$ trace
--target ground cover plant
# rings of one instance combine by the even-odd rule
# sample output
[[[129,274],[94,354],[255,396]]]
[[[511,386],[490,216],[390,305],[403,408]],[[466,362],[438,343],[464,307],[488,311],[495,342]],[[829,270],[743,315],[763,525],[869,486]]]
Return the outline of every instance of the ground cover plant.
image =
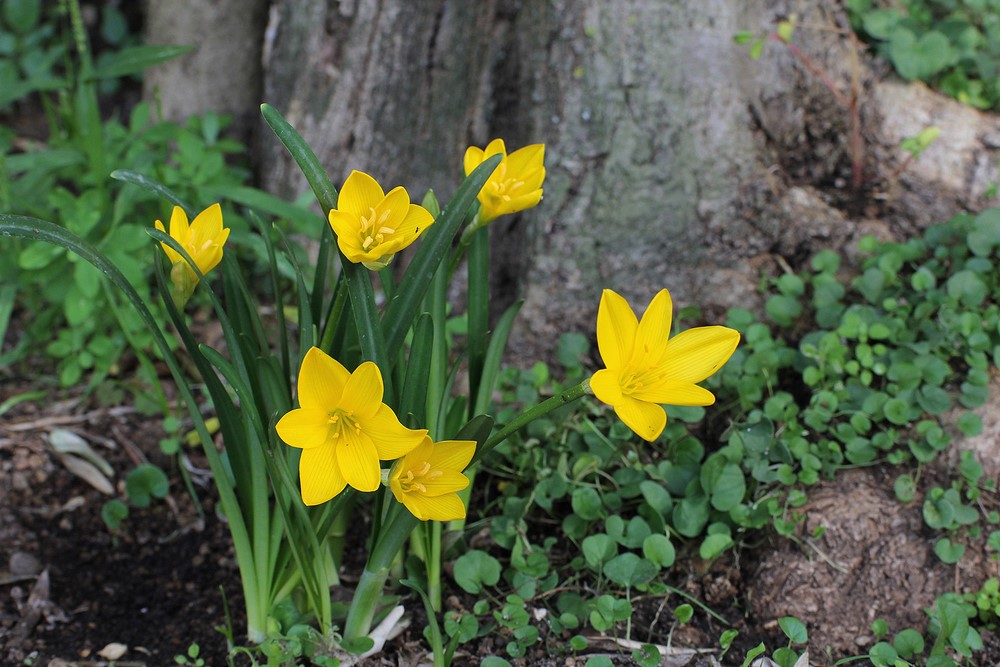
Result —
[[[965,103],[980,109],[995,109],[1000,100],[1000,72],[998,66],[997,38],[1000,34],[1000,16],[996,3],[982,0],[908,0],[887,6],[871,0],[850,0],[846,5],[851,22],[858,34],[873,44],[903,78],[910,80],[920,80]]]
[[[164,453],[201,445],[233,543],[243,588],[218,637],[231,664],[353,664],[359,653],[386,648],[401,602],[418,623],[411,636],[437,664],[516,664],[657,665],[696,624],[710,640],[701,647],[726,664],[803,665],[809,630],[824,619],[779,617],[771,633],[749,631],[736,593],[708,602],[685,584],[691,575],[741,559],[771,534],[814,548],[803,522],[813,488],[850,468],[879,466],[888,472],[898,502],[918,506],[938,559],[958,569],[974,552],[1000,554],[995,484],[972,454],[963,453],[946,481],[927,473],[960,437],[978,435],[984,424],[971,410],[983,405],[1000,355],[999,210],[958,216],[900,244],[862,239],[860,267],[827,250],[759,286],[768,296],[763,314],[735,308],[715,327],[693,306],[674,310],[668,291],[646,295],[647,308],[604,290],[594,331],[563,334],[555,363],[504,370],[503,351],[519,305],[488,325],[489,222],[539,203],[545,173],[540,144],[509,152],[500,139],[466,152],[464,182],[443,208],[431,192],[417,205],[403,188],[388,189],[359,171],[336,189],[301,138],[276,110],[264,106],[263,117],[306,175],[327,220],[247,187],[221,156],[240,147],[219,138],[220,120],[209,115],[184,128],[144,121],[102,130],[163,159],[137,163],[109,151],[125,167],[104,184],[109,211],[121,211],[118,228],[74,227],[98,200],[87,180],[58,188],[34,209],[0,214],[0,232],[14,236],[18,258],[59,249],[48,266],[18,265],[0,306],[51,281],[59,262],[98,267],[123,294],[95,281],[109,307],[93,306],[87,321],[115,336],[135,321],[134,351],[167,365],[185,409],[164,414]],[[900,666],[978,664],[997,621],[1000,598],[995,578],[973,591],[956,588],[927,608],[927,625],[896,627],[876,618],[869,642],[841,661]],[[121,537],[137,514],[182,481],[193,489],[182,465],[135,467],[101,513],[112,535]],[[321,244],[315,268],[288,235],[312,225]],[[87,458],[85,444],[63,434],[51,444],[66,457]],[[48,148],[23,160],[10,187],[23,188]],[[175,656],[175,664],[205,664],[203,640]],[[447,303],[450,280],[465,280],[467,310]],[[122,229],[136,236],[125,261],[116,254]],[[221,323],[220,339],[201,339],[205,317]],[[406,271],[394,271],[393,255],[413,245]],[[79,382],[90,365],[79,364],[80,377],[60,366],[62,381]],[[65,169],[45,183],[69,182],[73,169]],[[15,408],[16,398],[0,403],[0,417]],[[80,358],[74,339],[62,357]],[[65,294],[38,306],[63,307]],[[141,138],[162,131],[163,144]]]

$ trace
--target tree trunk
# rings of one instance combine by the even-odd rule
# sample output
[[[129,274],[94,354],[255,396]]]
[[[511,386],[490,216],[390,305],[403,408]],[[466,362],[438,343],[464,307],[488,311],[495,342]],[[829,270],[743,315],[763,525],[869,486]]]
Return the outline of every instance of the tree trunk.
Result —
[[[193,51],[179,58],[149,69],[144,77],[144,97],[157,101],[165,119],[179,121],[191,115],[212,111],[233,115],[237,134],[247,136],[258,120],[262,77],[261,56],[264,29],[267,19],[268,0],[213,0],[209,2],[185,0],[158,0],[147,3],[146,32],[148,44],[189,44],[195,46]]]
[[[494,287],[500,306],[519,296],[526,300],[511,346],[522,362],[550,356],[560,333],[571,330],[592,331],[601,288],[614,288],[641,307],[661,286],[671,289],[676,303],[703,306],[715,322],[728,305],[761,305],[756,289],[760,276],[799,266],[820,248],[849,249],[861,234],[900,235],[965,208],[981,208],[983,192],[996,177],[997,121],[921,88],[877,81],[872,72],[873,58],[854,41],[838,3],[827,0],[709,0],[699,3],[646,0],[492,0],[472,3],[461,0],[360,0],[331,3],[277,0],[268,32],[265,95],[301,132],[339,184],[353,168],[367,170],[386,185],[404,184],[415,199],[433,185],[446,197],[458,179],[464,147],[502,136],[510,147],[545,142],[548,173],[543,203],[531,212],[494,222]],[[778,42],[769,42],[757,62],[731,39],[741,29],[765,34],[792,12],[799,17],[794,43],[825,72],[827,84]],[[265,140],[264,172],[267,186],[292,195],[305,185],[277,142]],[[897,142],[933,123],[948,126],[938,143],[901,175],[891,175],[904,158]]]

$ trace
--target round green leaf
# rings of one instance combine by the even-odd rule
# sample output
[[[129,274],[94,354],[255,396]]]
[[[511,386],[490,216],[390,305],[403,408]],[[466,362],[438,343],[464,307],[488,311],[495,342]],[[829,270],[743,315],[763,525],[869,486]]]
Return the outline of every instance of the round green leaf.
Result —
[[[733,541],[730,535],[717,533],[706,536],[699,548],[699,554],[702,559],[709,560],[716,558],[728,548],[733,545]]]
[[[472,594],[477,594],[481,592],[484,585],[494,586],[499,582],[501,571],[501,566],[498,560],[481,550],[470,550],[458,558],[455,562],[453,575],[456,583],[466,591]]]
[[[654,564],[662,568],[672,566],[676,556],[674,547],[667,536],[663,534],[652,534],[645,538],[643,545],[643,555]]]
[[[908,659],[923,652],[925,644],[924,640],[921,634],[912,628],[906,628],[895,635],[893,642],[893,646],[901,658]]]
[[[102,506],[101,515],[102,519],[110,530],[118,530],[121,526],[122,522],[128,517],[129,512],[128,505],[117,499],[111,499]]]
[[[588,487],[581,487],[573,491],[571,501],[571,505],[575,513],[582,518],[589,521],[598,519],[601,515],[603,507],[600,496],[595,489]]]
[[[794,617],[789,616],[778,619],[779,626],[788,639],[795,644],[805,644],[808,640],[808,635],[806,627],[801,621]]]
[[[132,504],[138,507],[145,507],[149,505],[153,497],[165,498],[169,491],[169,482],[163,470],[152,464],[143,464],[138,466],[129,473],[126,479],[126,492]]]

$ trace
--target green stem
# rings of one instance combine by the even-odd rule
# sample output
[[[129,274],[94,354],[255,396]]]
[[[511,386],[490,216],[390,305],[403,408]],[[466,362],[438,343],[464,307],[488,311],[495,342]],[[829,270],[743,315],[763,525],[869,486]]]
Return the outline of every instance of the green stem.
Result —
[[[437,521],[433,521],[428,524],[429,532],[429,552],[426,564],[428,584],[428,595],[433,611],[440,613],[442,605],[441,562],[442,524]]]
[[[433,327],[430,370],[427,386],[426,423],[432,438],[442,438],[445,409],[445,389],[447,382],[448,353],[446,328],[448,275],[447,268],[443,263],[437,267],[427,301],[427,307],[432,317]]]
[[[360,639],[368,634],[394,558],[419,522],[411,513],[394,502],[388,518],[371,553],[354,594],[345,624],[343,635],[346,641]]]
[[[477,395],[483,373],[488,339],[489,319],[489,270],[490,252],[488,227],[484,227],[472,236],[468,251],[467,283],[468,294],[467,299],[468,335],[469,387],[468,418],[475,416],[474,410],[477,403]],[[478,215],[473,222],[473,227],[478,221]]]
[[[469,468],[486,454],[512,434],[533,421],[590,393],[589,383],[588,379],[536,405],[522,413],[489,438],[477,451],[471,462]]]

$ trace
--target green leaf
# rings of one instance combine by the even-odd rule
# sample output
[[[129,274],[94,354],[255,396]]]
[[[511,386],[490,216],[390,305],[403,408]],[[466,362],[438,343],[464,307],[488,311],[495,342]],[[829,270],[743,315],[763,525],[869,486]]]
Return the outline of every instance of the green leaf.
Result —
[[[956,426],[963,435],[967,437],[972,437],[980,434],[983,430],[983,423],[981,417],[975,413],[971,412],[965,412],[956,421]]]
[[[742,667],[748,667],[755,659],[766,651],[765,644],[762,642],[748,652],[741,666]]]
[[[920,633],[911,628],[906,628],[895,635],[893,641],[893,645],[899,656],[905,659],[909,659],[923,652],[925,645],[924,639]]]
[[[871,648],[868,656],[872,663],[876,667],[894,667],[898,655],[894,647],[886,642],[878,642]]]
[[[872,37],[876,39],[887,39],[890,35],[893,29],[902,17],[898,11],[889,9],[876,9],[876,10],[865,13],[862,23],[863,29]]]
[[[965,546],[959,543],[953,543],[949,538],[942,538],[936,542],[934,549],[935,553],[942,562],[949,564],[957,563],[962,557],[965,551]]]
[[[483,186],[499,163],[502,156],[496,155],[484,161],[463,181],[440,215],[423,236],[419,246],[400,283],[399,288],[387,306],[383,322],[387,349],[397,349],[402,343],[406,332],[420,308],[424,296],[432,281],[433,275],[446,256],[461,225]]]
[[[725,458],[719,455],[713,455],[706,462],[701,471],[701,479],[702,487],[710,496],[710,501],[713,508],[719,511],[725,512],[731,510],[742,501],[746,491],[745,477],[740,467],[733,463],[728,463]]]
[[[933,30],[926,32],[918,38],[907,29],[895,29],[892,34],[887,53],[900,75],[909,80],[926,80],[950,65],[956,57],[947,37],[940,32]]]
[[[110,530],[117,530],[121,528],[121,524],[129,516],[129,510],[127,505],[118,499],[111,499],[104,503],[101,510],[101,516],[103,521]]]
[[[651,480],[643,480],[639,485],[640,491],[646,503],[663,518],[667,518],[672,510],[673,502],[669,493],[662,484]]]
[[[899,398],[892,398],[885,402],[883,409],[886,419],[890,422],[897,425],[902,425],[907,424],[911,421],[910,416],[910,405],[905,401]]]
[[[479,594],[483,589],[483,585],[494,586],[500,581],[501,567],[499,561],[485,552],[478,550],[470,550],[458,558],[454,564],[454,579],[462,589],[471,594]]]
[[[141,464],[131,471],[126,478],[126,492],[131,503],[137,507],[146,507],[150,504],[153,497],[164,498],[169,492],[169,482],[163,470],[152,464]]]
[[[653,534],[646,537],[643,543],[643,553],[644,557],[660,568],[670,567],[674,564],[676,555],[674,547],[667,536],[663,534]]]
[[[802,313],[803,309],[801,302],[797,299],[780,293],[769,298],[765,305],[765,310],[775,323],[781,326],[791,326],[795,319]]]
[[[907,503],[912,502],[915,497],[915,483],[911,476],[905,474],[898,476],[894,484],[894,491],[897,498],[900,502]]]
[[[711,560],[719,556],[728,548],[733,545],[733,540],[729,534],[715,534],[707,535],[700,545],[699,552],[700,557],[704,560]]]
[[[630,587],[646,583],[652,580],[657,574],[657,569],[653,564],[631,552],[627,552],[613,558],[604,565],[604,573],[610,580],[624,587]]]
[[[709,514],[709,500],[703,493],[687,497],[675,504],[672,517],[675,528],[680,535],[693,538],[699,535],[707,522]]]
[[[693,616],[693,606],[685,603],[680,605],[673,610],[673,614],[680,623],[686,623],[690,621]]]
[[[136,185],[152,193],[174,205],[182,208],[191,217],[193,213],[193,208],[175,193],[167,187],[151,178],[133,171],[125,170],[115,170],[109,175],[113,179]]]
[[[574,490],[571,500],[571,505],[575,513],[582,518],[589,521],[595,520],[601,516],[603,507],[600,496],[595,489],[588,487],[582,487]]]
[[[988,295],[988,288],[979,275],[972,271],[965,269],[957,272],[950,277],[946,284],[946,289],[949,296],[954,299],[959,300],[962,305],[972,308],[979,307]]]
[[[640,648],[634,649],[631,654],[633,659],[639,667],[658,667],[661,661],[662,657],[658,648],[652,644],[643,644]]]
[[[25,35],[34,29],[38,23],[41,13],[41,0],[3,0],[2,13],[4,21],[12,31],[21,35]]]
[[[193,50],[194,46],[186,45],[141,45],[126,48],[112,54],[94,68],[89,79],[102,79],[115,78],[138,73],[151,66],[170,60]]]
[[[789,616],[778,619],[778,624],[782,631],[792,644],[805,644],[808,640],[808,635],[806,627],[800,620],[794,617]]]
[[[1000,208],[991,208],[977,215],[966,238],[968,247],[973,254],[980,257],[988,257],[996,246],[1000,245]]]
[[[618,552],[618,546],[616,541],[608,535],[603,533],[589,536],[583,540],[581,546],[582,552],[587,563],[595,570],[600,571],[602,565],[616,556]]]

